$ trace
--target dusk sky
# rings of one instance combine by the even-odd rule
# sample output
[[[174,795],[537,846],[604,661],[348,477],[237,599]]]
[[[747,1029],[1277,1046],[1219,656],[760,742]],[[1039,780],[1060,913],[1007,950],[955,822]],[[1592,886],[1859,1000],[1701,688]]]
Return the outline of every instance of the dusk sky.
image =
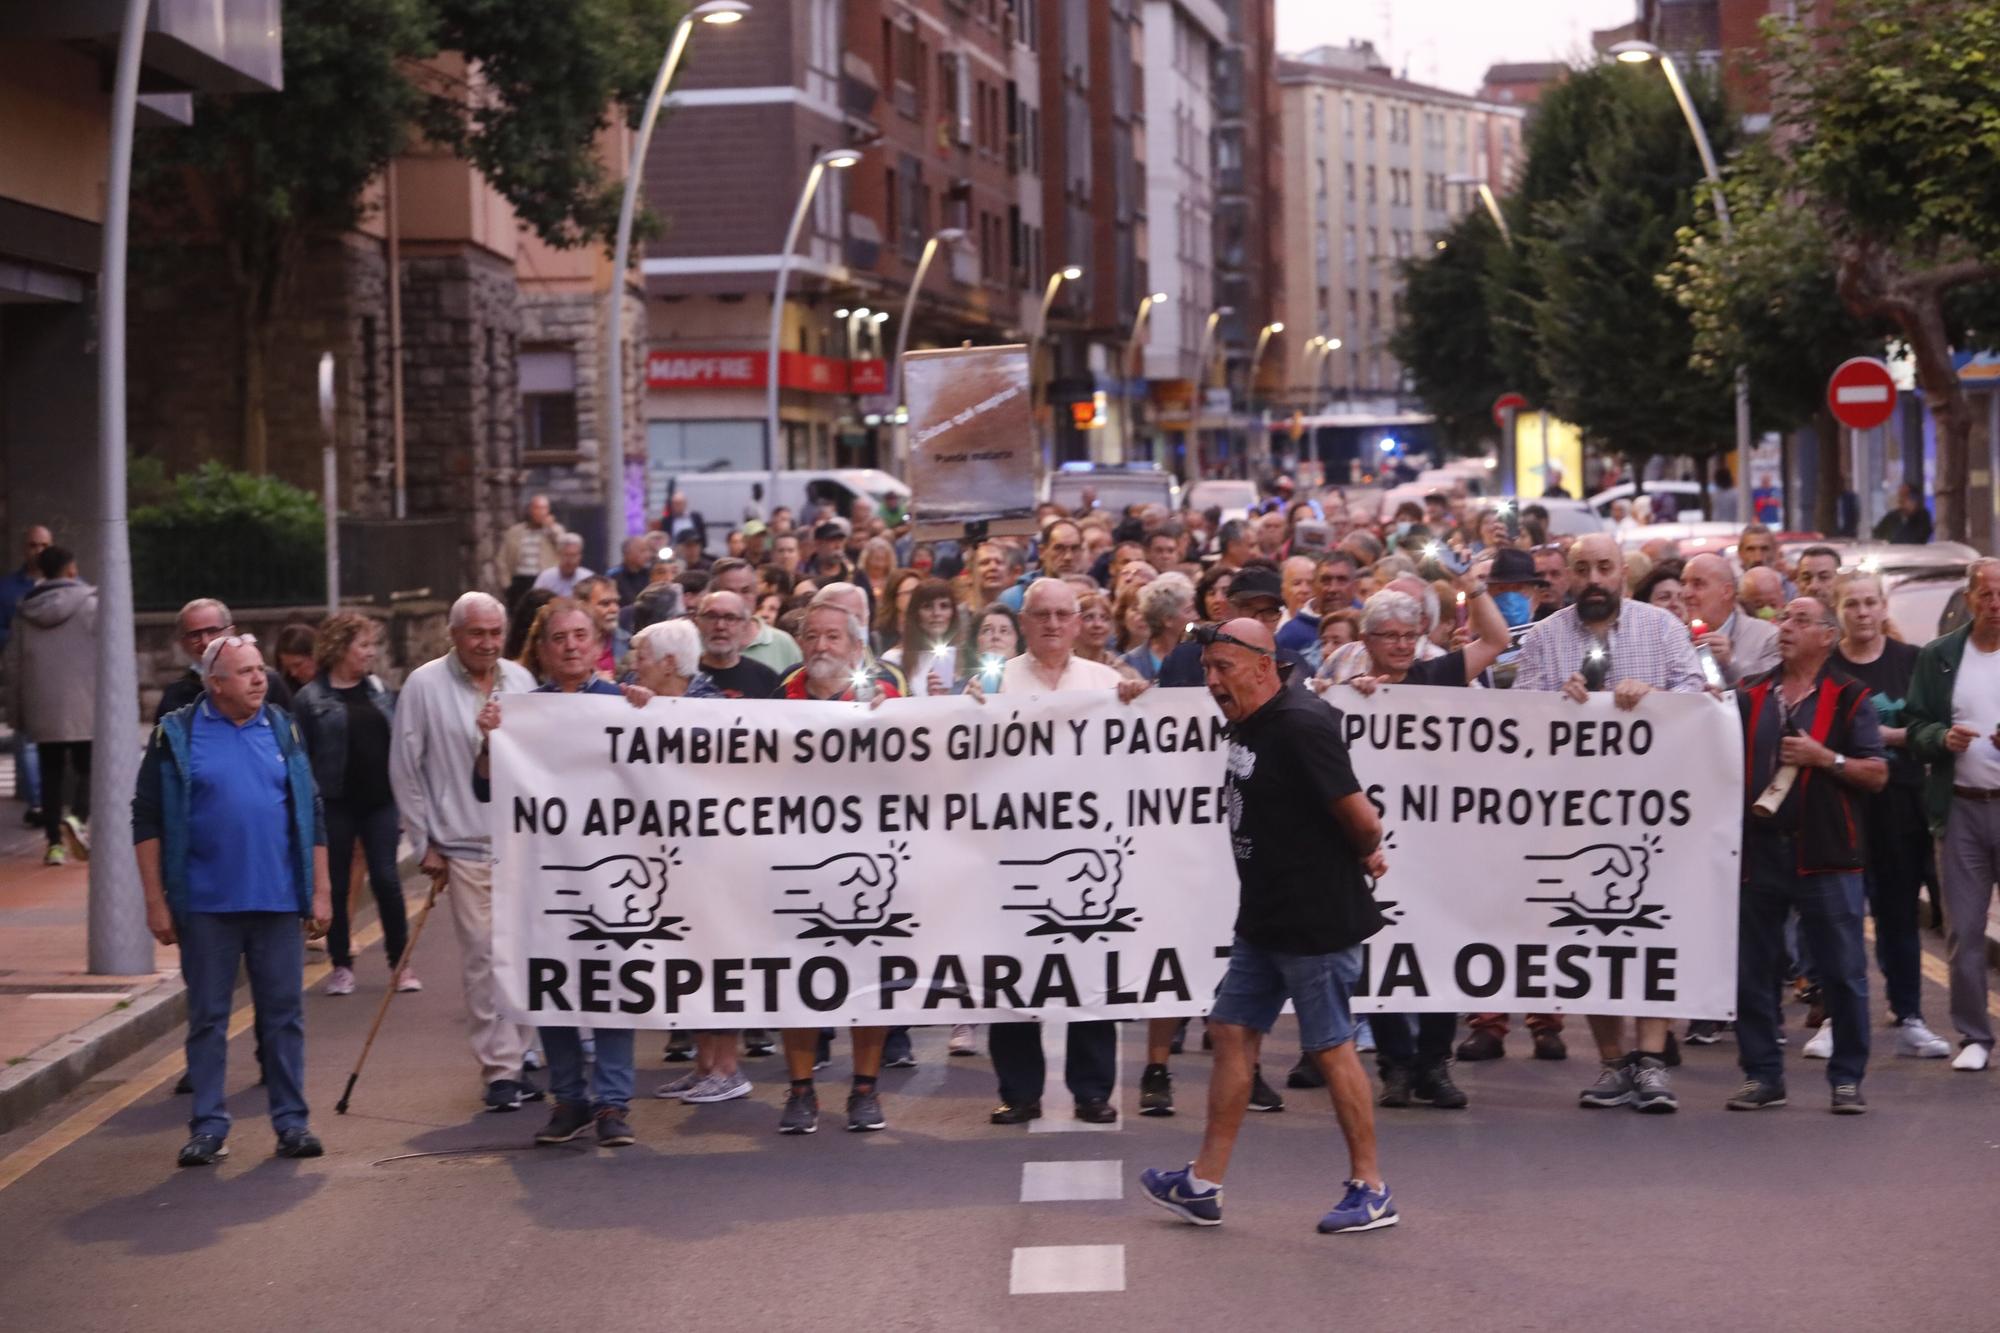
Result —
[[[1475,93],[1489,64],[1571,58],[1589,51],[1589,32],[1629,22],[1637,13],[1639,0],[1275,0],[1278,51],[1291,53],[1324,44],[1344,45],[1350,38],[1370,38],[1397,72],[1456,92]]]

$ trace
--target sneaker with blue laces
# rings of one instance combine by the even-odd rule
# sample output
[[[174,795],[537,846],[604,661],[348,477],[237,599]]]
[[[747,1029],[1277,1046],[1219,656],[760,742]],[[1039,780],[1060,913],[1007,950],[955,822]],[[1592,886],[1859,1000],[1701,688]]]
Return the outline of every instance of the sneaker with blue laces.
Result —
[[[1192,1162],[1185,1169],[1167,1171],[1150,1167],[1141,1173],[1140,1183],[1148,1198],[1154,1203],[1193,1225],[1208,1227],[1220,1225],[1222,1189],[1218,1187],[1204,1192],[1195,1190],[1191,1184]]]
[[[1367,1231],[1396,1225],[1399,1219],[1391,1193],[1385,1183],[1381,1190],[1372,1190],[1360,1180],[1349,1180],[1342,1200],[1318,1222],[1318,1231],[1323,1234]]]

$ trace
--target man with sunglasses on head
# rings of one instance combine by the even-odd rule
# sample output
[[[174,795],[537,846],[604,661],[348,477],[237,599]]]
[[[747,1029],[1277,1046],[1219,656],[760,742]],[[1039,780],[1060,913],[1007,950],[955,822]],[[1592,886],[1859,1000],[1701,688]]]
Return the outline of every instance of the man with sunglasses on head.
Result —
[[[1248,1103],[1260,1046],[1289,998],[1297,1013],[1301,1045],[1323,1073],[1351,1161],[1344,1196],[1317,1224],[1321,1233],[1373,1230],[1397,1224],[1396,1208],[1377,1161],[1369,1080],[1356,1055],[1350,997],[1362,973],[1362,944],[1385,924],[1368,884],[1385,873],[1379,818],[1353,772],[1336,711],[1283,684],[1270,631],[1254,619],[1198,628],[1207,687],[1231,726],[1224,796],[1241,895],[1229,965],[1208,1019],[1215,1049],[1207,1121],[1200,1152],[1183,1170],[1145,1170],[1139,1182],[1151,1201],[1194,1225],[1220,1225],[1223,1182]]]
[[[154,718],[155,723],[181,708],[202,698],[205,691],[198,665],[207,646],[216,639],[236,632],[233,616],[226,604],[211,598],[199,598],[185,604],[179,613],[176,624],[176,645],[190,664],[187,671],[163,690]],[[267,702],[289,710],[293,695],[279,673],[267,668]]]

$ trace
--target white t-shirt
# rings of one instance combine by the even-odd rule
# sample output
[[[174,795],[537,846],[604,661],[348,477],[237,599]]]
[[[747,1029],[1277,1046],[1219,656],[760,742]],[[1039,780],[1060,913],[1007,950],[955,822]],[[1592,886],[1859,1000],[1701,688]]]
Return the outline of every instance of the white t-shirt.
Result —
[[[1122,678],[1116,670],[1103,664],[1089,661],[1072,655],[1067,661],[1059,679],[1051,682],[1037,666],[1031,656],[1024,654],[1008,660],[1004,665],[999,694],[1018,694],[1086,689],[1105,689],[1117,687]]]
[[[948,644],[940,654],[927,650],[916,654],[916,663],[906,662],[902,647],[893,648],[882,654],[881,660],[902,670],[909,684],[909,697],[925,697],[930,694],[929,677],[933,670],[941,677],[948,693],[957,685],[956,661],[957,649]]]
[[[573,574],[565,576],[558,565],[542,570],[532,586],[536,589],[550,591],[561,597],[572,597],[576,583],[595,576],[588,568],[579,565]]]
[[[2000,789],[2000,750],[1988,739],[2000,724],[2000,652],[1986,653],[1979,651],[1968,638],[1952,690],[1952,722],[1975,728],[1980,736],[1955,760],[1953,784],[1980,789]]]

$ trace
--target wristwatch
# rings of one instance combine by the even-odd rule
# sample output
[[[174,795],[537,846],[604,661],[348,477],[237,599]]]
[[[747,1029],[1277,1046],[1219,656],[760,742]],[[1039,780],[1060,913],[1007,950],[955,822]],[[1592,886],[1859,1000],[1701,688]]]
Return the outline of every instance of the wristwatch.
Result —
[[[1843,772],[1847,764],[1848,757],[1844,754],[1836,753],[1831,766],[1831,771],[1837,775]]]

